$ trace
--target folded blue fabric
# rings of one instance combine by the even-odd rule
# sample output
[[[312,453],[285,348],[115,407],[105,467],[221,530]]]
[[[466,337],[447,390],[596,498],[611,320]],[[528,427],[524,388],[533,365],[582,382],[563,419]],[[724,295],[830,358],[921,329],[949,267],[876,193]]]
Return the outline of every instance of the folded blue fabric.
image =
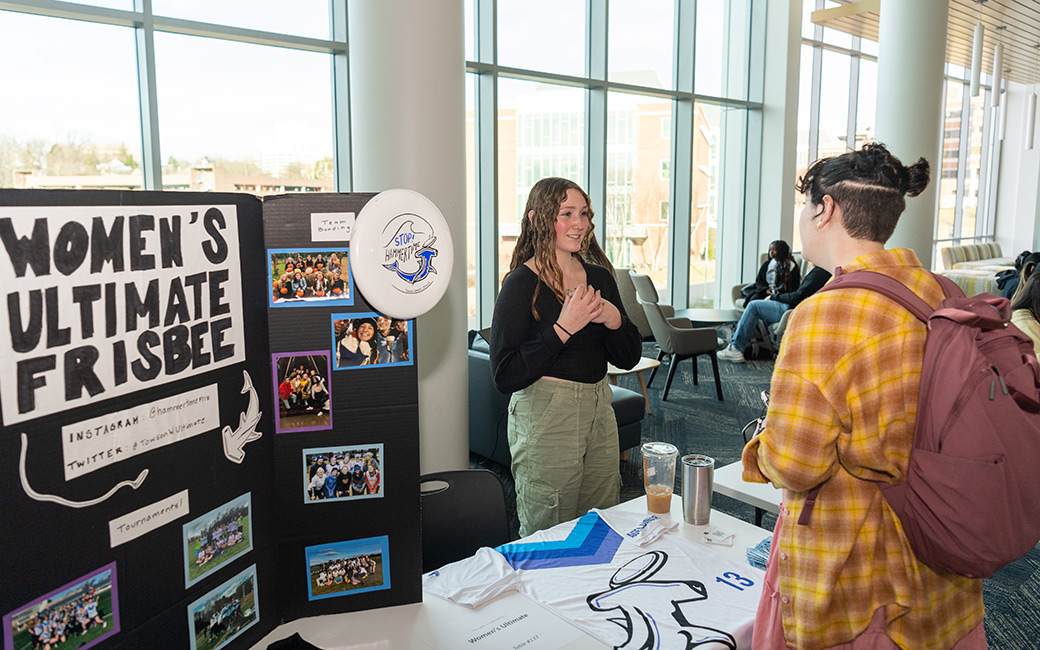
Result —
[[[771,542],[771,537],[767,537],[760,541],[756,546],[746,549],[746,554],[748,561],[752,566],[765,570],[770,550]]]

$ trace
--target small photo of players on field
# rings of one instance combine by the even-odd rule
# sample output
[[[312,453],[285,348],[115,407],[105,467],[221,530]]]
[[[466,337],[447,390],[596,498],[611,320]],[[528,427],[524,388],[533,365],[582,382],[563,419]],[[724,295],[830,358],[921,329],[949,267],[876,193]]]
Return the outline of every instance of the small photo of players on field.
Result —
[[[64,650],[92,647],[119,631],[119,613],[115,563],[111,563],[28,604],[4,616],[4,648]]]
[[[308,575],[309,600],[343,596],[390,588],[388,542],[388,536],[374,537],[305,547]]]
[[[215,569],[235,557],[252,549],[251,518],[251,494],[247,493],[199,517],[183,526],[183,535],[185,554],[185,572],[186,586],[190,586]]]
[[[254,564],[188,606],[188,616],[190,631],[191,650],[216,650],[223,647],[257,622],[260,614],[256,580],[256,566]]]

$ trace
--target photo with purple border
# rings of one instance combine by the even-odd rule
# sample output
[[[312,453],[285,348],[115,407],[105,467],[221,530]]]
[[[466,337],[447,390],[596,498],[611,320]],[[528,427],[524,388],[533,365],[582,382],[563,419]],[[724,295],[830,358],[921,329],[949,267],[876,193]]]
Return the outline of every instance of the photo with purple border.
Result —
[[[331,355],[328,350],[315,350],[272,354],[272,363],[275,409],[276,433],[326,430],[332,429],[331,392],[332,388]],[[301,376],[306,376],[306,382],[302,387],[298,382]],[[321,390],[315,391],[315,386],[320,386]]]
[[[64,616],[64,609],[71,613],[71,622],[63,630],[69,639],[76,639],[71,645],[81,649],[89,648],[120,631],[116,565],[112,562],[29,603],[3,616],[4,648],[33,648],[31,626],[35,625],[39,617]],[[45,643],[41,641],[38,647],[45,647]],[[49,644],[59,647],[65,644]]]

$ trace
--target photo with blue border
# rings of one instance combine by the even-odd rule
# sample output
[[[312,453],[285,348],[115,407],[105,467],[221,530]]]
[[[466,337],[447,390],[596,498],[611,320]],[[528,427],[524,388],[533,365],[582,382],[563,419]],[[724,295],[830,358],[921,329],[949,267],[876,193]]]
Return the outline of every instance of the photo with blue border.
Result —
[[[216,650],[223,647],[236,638],[244,631],[259,621],[260,615],[256,569],[255,563],[192,603],[187,608],[190,644],[191,650]]]
[[[317,248],[267,249],[268,286],[272,289],[270,295],[270,303],[272,307],[350,306],[354,304],[354,284],[349,262],[349,246]]]
[[[89,648],[119,632],[120,628],[119,605],[115,561],[71,582],[66,584],[3,616],[3,632],[4,648],[66,647]],[[39,637],[46,635],[51,638],[56,634],[66,636],[66,642],[48,643]]]
[[[332,428],[332,377],[331,354],[327,349],[272,354],[272,366],[275,408],[275,433],[328,430]],[[302,384],[301,377],[306,377]]]
[[[183,525],[182,530],[182,544],[184,551],[185,585],[189,587],[232,559],[253,549],[251,497],[248,492]]]
[[[304,488],[303,495],[304,503],[312,504],[383,497],[385,481],[383,447],[381,443],[370,444],[330,445],[302,450],[303,457],[302,474]]]
[[[376,312],[359,312],[355,313],[335,313],[331,314],[332,343],[334,370],[351,370],[414,365],[413,347],[414,319],[395,319]]]
[[[305,547],[308,591],[308,599],[312,600],[351,595],[390,588],[390,571],[388,547],[388,537],[383,536],[336,542]]]

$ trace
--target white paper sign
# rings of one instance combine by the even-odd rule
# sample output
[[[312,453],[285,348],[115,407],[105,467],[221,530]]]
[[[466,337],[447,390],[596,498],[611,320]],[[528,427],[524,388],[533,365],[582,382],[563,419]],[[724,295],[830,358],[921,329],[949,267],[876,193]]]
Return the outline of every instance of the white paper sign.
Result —
[[[336,242],[349,241],[356,216],[354,212],[343,212],[339,213],[311,213],[311,241],[316,242]]]
[[[180,206],[84,206],[0,207],[0,371],[0,397],[5,426],[172,382],[195,374],[242,362],[245,356],[237,209],[234,205],[184,205]]]
[[[174,521],[190,512],[188,489],[170,497],[139,509],[110,521],[110,546],[114,547],[137,538],[149,532]]]
[[[148,451],[218,428],[220,424],[217,386],[213,384],[193,391],[62,427],[62,438],[65,479],[69,480]]]
[[[439,650],[454,650],[460,648],[469,648],[489,650],[507,649],[524,650],[558,650],[579,639],[592,640],[576,627],[518,592],[494,600],[477,609],[461,607],[451,610],[458,615],[452,617],[448,616],[438,619],[438,624],[427,631],[426,637],[431,645]]]

